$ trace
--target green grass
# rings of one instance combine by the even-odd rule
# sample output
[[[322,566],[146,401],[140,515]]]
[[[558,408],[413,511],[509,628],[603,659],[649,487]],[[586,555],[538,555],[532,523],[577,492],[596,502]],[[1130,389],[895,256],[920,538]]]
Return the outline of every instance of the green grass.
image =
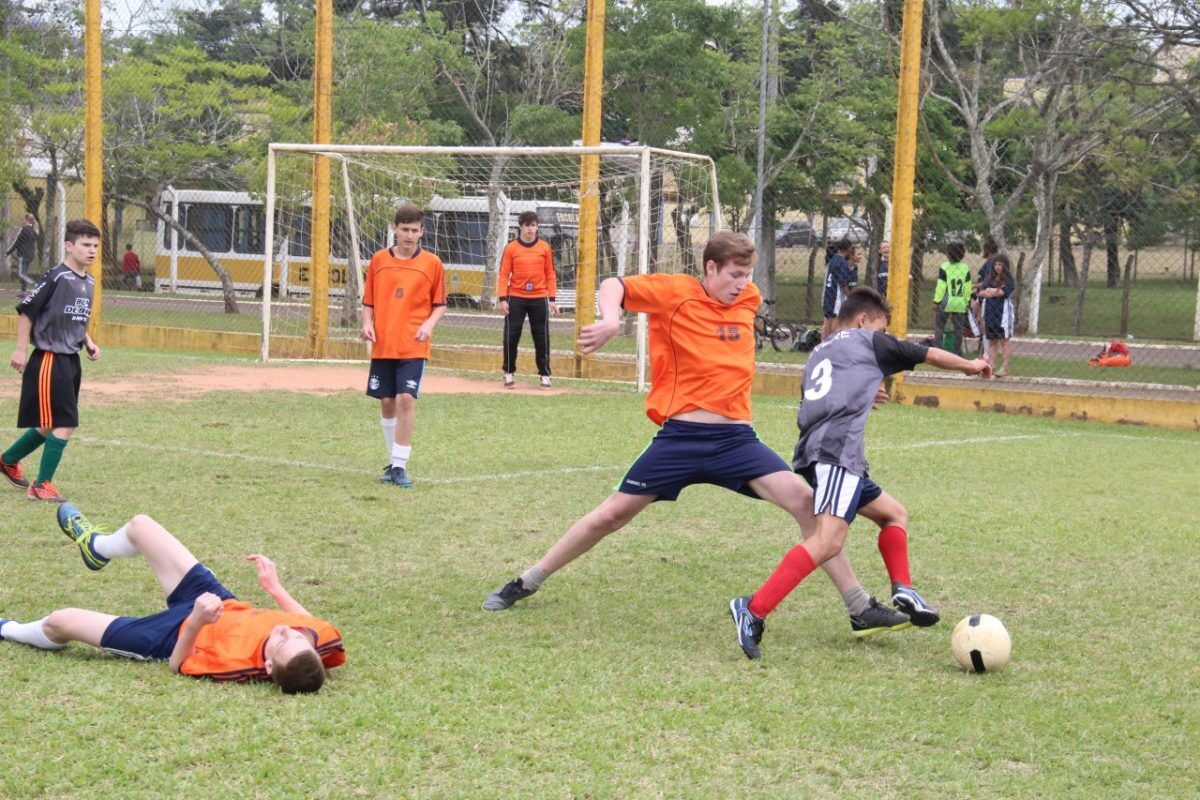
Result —
[[[798,536],[781,510],[711,487],[690,487],[678,503],[657,504],[509,613],[479,611],[484,595],[534,561],[572,521],[600,501],[654,432],[636,394],[593,388],[561,395],[426,395],[420,402],[412,471],[418,487],[406,493],[374,482],[383,457],[376,404],[353,391],[322,398],[280,393],[217,393],[179,404],[135,395],[103,406],[84,398],[83,421],[56,481],[94,520],[117,524],[144,510],[178,533],[241,597],[266,604],[244,554],[268,552],[298,600],[340,626],[350,657],[317,697],[284,698],[271,685],[217,685],[171,675],[164,665],[131,663],[76,646],[55,654],[0,642],[2,797],[750,797],[993,798],[1192,797],[1200,793],[1200,677],[1194,653],[1195,522],[1200,513],[1200,435],[890,406],[874,413],[868,435],[874,477],[910,509],[914,574],[922,591],[944,611],[943,625],[854,641],[839,599],[820,575],[802,585],[769,621],[762,662],[748,663],[735,645],[726,603],[756,588]],[[156,611],[161,595],[144,563],[128,559],[91,574],[53,523],[53,510],[8,491],[0,614],[27,619],[68,604],[138,614]],[[1013,664],[1003,673],[975,677],[953,666],[947,641],[955,620],[981,610],[1000,616],[1014,636]],[[88,378],[208,369],[218,358],[110,350]],[[794,405],[787,399],[756,398],[759,437],[783,453],[794,441]],[[868,590],[883,592],[886,579],[869,526],[857,522],[848,549]]]

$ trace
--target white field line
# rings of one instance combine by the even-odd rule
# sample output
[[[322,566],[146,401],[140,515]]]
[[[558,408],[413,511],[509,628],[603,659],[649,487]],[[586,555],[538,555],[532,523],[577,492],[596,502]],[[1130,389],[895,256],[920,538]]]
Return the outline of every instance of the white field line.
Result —
[[[146,443],[127,440],[106,439],[82,435],[74,438],[85,443],[112,446],[135,450],[176,454],[201,458],[213,458],[307,469],[325,472],[361,475],[374,475],[374,471],[357,468],[276,457]],[[522,478],[573,474],[578,473],[619,471],[627,469],[629,465],[593,465],[587,466],[531,470],[437,478],[421,477],[422,484],[456,484],[496,480],[501,481]],[[1073,433],[1036,434],[937,440],[904,444],[878,445],[872,451],[967,445],[1081,435]],[[1137,439],[1142,437],[1123,437]]]

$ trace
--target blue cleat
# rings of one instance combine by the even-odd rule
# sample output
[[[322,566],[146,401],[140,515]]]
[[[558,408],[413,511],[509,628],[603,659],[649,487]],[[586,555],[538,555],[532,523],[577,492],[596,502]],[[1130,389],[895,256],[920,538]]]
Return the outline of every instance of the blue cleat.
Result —
[[[733,599],[730,603],[730,608],[736,628],[739,644],[747,657],[751,659],[759,659],[761,654],[759,645],[765,628],[765,621],[759,618],[749,611],[749,607],[752,597],[747,596]]]
[[[397,466],[392,466],[389,471],[391,483],[396,486],[402,488],[413,488],[413,482],[406,472],[405,468]]]
[[[65,534],[75,542],[80,549],[83,561],[89,570],[98,571],[108,564],[110,559],[103,557],[94,550],[92,545],[95,537],[102,531],[87,520],[73,504],[64,501],[59,507],[57,513],[58,524]]]

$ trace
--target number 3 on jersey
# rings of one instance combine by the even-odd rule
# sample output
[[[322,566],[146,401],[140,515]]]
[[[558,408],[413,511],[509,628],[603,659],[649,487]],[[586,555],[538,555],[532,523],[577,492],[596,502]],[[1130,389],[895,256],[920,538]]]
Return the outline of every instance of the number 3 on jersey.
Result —
[[[804,399],[811,400],[819,400],[829,392],[832,386],[832,363],[826,358],[817,363],[808,374],[807,381],[811,386],[804,394]]]

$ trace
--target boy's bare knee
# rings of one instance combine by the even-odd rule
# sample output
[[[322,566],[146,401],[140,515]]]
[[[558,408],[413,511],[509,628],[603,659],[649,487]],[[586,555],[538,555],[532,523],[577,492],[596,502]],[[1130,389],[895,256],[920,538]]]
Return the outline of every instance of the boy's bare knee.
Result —
[[[147,536],[152,536],[157,533],[161,526],[150,516],[143,514],[136,514],[126,526],[126,535],[135,545],[144,540]]]
[[[80,610],[73,608],[64,608],[51,612],[42,622],[43,633],[53,641],[61,642],[67,640],[66,632],[69,628],[72,617]]]
[[[407,412],[411,412],[415,407],[415,399],[412,395],[406,394],[401,394],[396,397],[396,402],[397,410]]]

